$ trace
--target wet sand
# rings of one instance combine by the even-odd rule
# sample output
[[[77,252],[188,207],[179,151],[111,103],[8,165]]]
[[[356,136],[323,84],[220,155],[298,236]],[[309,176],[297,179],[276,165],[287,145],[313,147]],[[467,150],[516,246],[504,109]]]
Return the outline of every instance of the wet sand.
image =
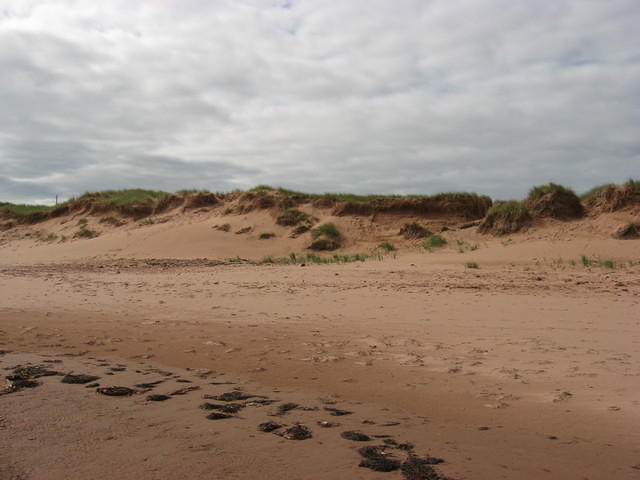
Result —
[[[485,263],[477,271],[435,256],[406,254],[394,259],[344,265],[271,266],[241,265],[155,265],[88,259],[79,262],[38,264],[5,260],[0,268],[0,349],[17,352],[0,357],[3,368],[45,359],[62,359],[66,371],[100,375],[100,383],[131,387],[140,381],[143,365],[169,370],[200,385],[202,389],[164,402],[147,402],[145,394],[121,398],[106,397],[82,386],[61,384],[58,377],[43,378],[41,386],[0,397],[4,475],[14,479],[101,478],[403,478],[401,471],[381,473],[360,467],[359,443],[378,445],[381,439],[358,443],[340,437],[343,431],[355,430],[413,443],[416,455],[443,457],[439,473],[458,479],[566,479],[639,478],[640,451],[638,381],[640,374],[640,277],[637,266],[616,269],[588,268],[549,261]],[[210,421],[199,407],[205,394],[220,394],[231,387],[320,410],[293,410],[281,418],[290,426],[300,421],[312,429],[313,438],[296,441],[256,430],[278,405],[244,408],[237,418]],[[336,419],[325,414],[326,401],[354,412],[340,427],[323,429],[315,422]],[[125,366],[126,371],[107,375],[96,359]],[[195,368],[213,371],[208,380],[193,378]],[[207,381],[234,381],[234,385],[207,385]],[[380,427],[384,422],[399,422],[395,427]],[[157,387],[153,393],[168,393]]]

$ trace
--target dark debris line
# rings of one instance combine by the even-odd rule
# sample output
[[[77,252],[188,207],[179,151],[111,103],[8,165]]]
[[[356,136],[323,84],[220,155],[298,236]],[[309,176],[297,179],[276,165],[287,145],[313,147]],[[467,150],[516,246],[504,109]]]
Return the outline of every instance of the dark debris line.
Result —
[[[440,458],[427,456],[419,457],[414,452],[414,445],[410,443],[399,443],[391,438],[385,438],[382,445],[367,445],[359,448],[358,452],[362,458],[358,466],[381,472],[390,472],[400,470],[405,480],[454,480],[438,473],[433,466],[445,462]],[[81,374],[64,374],[37,364],[37,366],[15,367],[11,375],[7,375],[8,384],[0,389],[0,395],[16,392],[26,388],[33,388],[42,384],[36,378],[55,375],[62,376],[61,382],[67,384],[89,384],[100,378],[96,376]],[[233,415],[248,406],[261,406],[276,402],[264,396],[250,394],[236,390],[218,395],[203,395],[207,399],[213,399],[226,403],[218,404],[206,402],[198,407],[204,410],[215,410],[205,417],[210,420],[219,420],[237,418]],[[297,423],[286,429],[285,425],[272,421],[268,421],[258,425],[258,431],[270,432],[290,440],[305,440],[313,437],[312,429],[302,424]],[[146,390],[140,391],[127,387],[116,386],[96,388],[96,392],[108,396],[129,396],[152,389],[164,380],[138,384],[135,386]],[[171,399],[173,395],[181,395],[200,388],[196,386],[189,386],[173,392],[169,395],[151,394],[146,397],[147,401],[160,402]],[[344,439],[360,442],[372,441],[373,437],[358,431],[344,431],[339,435]],[[305,408],[293,402],[280,404],[274,415],[281,416],[295,409],[310,411],[318,408]],[[331,416],[344,416],[354,412],[331,407],[323,407]],[[317,421],[318,425],[323,428],[335,427],[341,424],[327,421]],[[406,456],[403,462],[395,454],[403,452]],[[388,422],[380,426],[396,426],[398,422]],[[258,399],[241,403],[231,403],[250,399]],[[386,435],[373,435],[374,438],[389,437]],[[373,425],[375,422],[365,420],[365,424]]]

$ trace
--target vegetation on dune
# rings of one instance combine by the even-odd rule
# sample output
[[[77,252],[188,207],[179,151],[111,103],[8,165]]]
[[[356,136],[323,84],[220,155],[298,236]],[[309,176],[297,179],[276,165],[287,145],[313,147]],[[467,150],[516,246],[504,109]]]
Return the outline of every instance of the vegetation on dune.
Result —
[[[625,265],[622,263],[616,263],[615,261],[607,259],[608,260],[602,260],[595,258],[591,258],[583,254],[580,261],[584,267],[600,267],[610,269],[614,269]],[[572,264],[576,264],[573,261]]]
[[[397,248],[393,243],[386,241],[379,243],[377,247],[382,249],[388,252],[396,251],[398,249]]]
[[[571,189],[562,185],[551,182],[547,184],[533,187],[530,189],[526,200],[529,201],[537,199],[545,195],[552,193],[558,193],[576,196],[575,192]]]
[[[336,240],[341,239],[341,234],[337,227],[332,223],[326,223],[319,226],[312,230],[312,237],[314,240],[319,238],[323,236]]]
[[[640,180],[634,179],[630,179],[622,185],[608,184],[602,185],[587,192],[581,197],[585,205],[591,213],[601,213],[618,211],[630,206],[636,205],[640,205]]]
[[[328,251],[335,250],[341,247],[342,235],[334,223],[326,223],[317,227],[311,231],[312,239],[313,240],[309,248],[313,250],[323,250]]]
[[[475,262],[468,262],[465,264],[466,268],[473,269],[479,269],[479,265]]]
[[[620,227],[613,233],[612,237],[619,239],[636,239],[640,238],[640,221],[633,221],[625,224]]]
[[[126,222],[113,216],[104,216],[106,217],[102,217],[99,221],[101,223],[110,225],[116,227],[122,226],[122,225],[126,224]]]
[[[602,192],[609,189],[617,187],[616,185],[611,183],[606,184],[598,185],[583,193],[580,196],[581,201],[586,201],[596,196]]]
[[[99,232],[98,232],[87,227],[86,224],[82,224],[79,230],[75,232],[75,233],[73,237],[76,238],[83,238],[90,239],[99,236]]]
[[[624,187],[634,192],[640,192],[640,179],[629,179],[626,183],[625,181]]]
[[[481,233],[491,233],[497,235],[503,235],[517,232],[524,228],[531,221],[531,217],[523,202],[513,200],[504,202],[498,202],[492,206],[479,226],[477,230]]]
[[[0,211],[2,211],[16,215],[26,215],[39,212],[45,212],[51,209],[53,207],[42,205],[14,204],[6,202],[0,202]]]
[[[432,235],[432,232],[416,222],[410,223],[405,223],[398,233],[407,239],[413,239],[424,238]]]
[[[88,192],[76,198],[69,199],[66,203],[73,203],[77,201],[91,201],[97,203],[117,205],[119,206],[137,204],[148,203],[154,200],[159,200],[171,194],[169,192],[141,189],[124,189],[120,190],[108,190],[97,192]]]
[[[311,216],[304,212],[298,209],[294,208],[285,209],[277,218],[275,222],[279,225],[284,226],[295,226],[303,222],[312,222]]]
[[[182,189],[175,192],[176,195],[181,195],[196,194],[200,193],[205,194],[213,193],[212,192],[206,189]]]
[[[445,238],[441,236],[436,234],[437,235],[432,235],[428,237],[423,240],[422,245],[425,249],[430,250],[434,248],[438,248],[442,247],[448,243]]]
[[[235,191],[227,193],[213,193],[205,189],[183,189],[174,194],[160,190],[129,189],[88,192],[55,206],[19,204],[0,202],[0,230],[8,230],[22,224],[35,224],[51,218],[74,214],[100,219],[100,223],[115,227],[123,225],[132,220],[144,224],[160,222],[155,216],[172,209],[202,209],[222,205],[225,214],[243,214],[255,209],[279,208],[280,212],[276,219],[276,224],[292,227],[290,236],[295,238],[311,230],[313,242],[310,249],[333,250],[341,247],[342,237],[333,223],[313,228],[318,219],[298,208],[303,204],[315,209],[332,209],[332,216],[353,215],[359,216],[396,215],[418,218],[431,215],[462,217],[479,221],[478,232],[505,235],[525,229],[535,218],[573,219],[582,217],[586,211],[593,215],[621,210],[640,205],[640,179],[630,179],[622,185],[604,184],[593,188],[578,197],[571,188],[555,183],[532,187],[524,201],[492,202],[491,198],[468,192],[448,192],[431,195],[363,194],[337,193],[307,193],[284,188],[259,185],[247,191]],[[405,225],[399,233],[408,239],[430,238],[433,233],[416,223]],[[628,225],[613,234],[617,238],[638,238],[640,231],[638,225]],[[458,251],[467,248],[458,245]]]
[[[529,213],[537,217],[547,217],[559,219],[568,219],[581,217],[584,213],[584,208],[579,198],[572,189],[555,183],[551,183],[534,187],[530,191],[525,201],[525,205]]]
[[[269,185],[259,185],[249,190],[250,192],[271,191],[278,192],[285,195],[303,197],[309,199],[331,199],[340,202],[350,203],[361,202],[369,202],[377,200],[388,199],[414,198],[419,199],[427,198],[437,200],[453,196],[474,197],[483,197],[473,192],[445,192],[434,194],[358,194],[339,192],[310,193],[292,190],[281,187],[273,187]]]
[[[293,264],[306,264],[308,263],[325,264],[363,262],[370,259],[382,260],[383,256],[378,252],[367,253],[363,253],[326,256],[321,256],[313,253],[301,254],[292,253],[287,256],[279,257],[268,256],[263,258],[259,263],[262,264],[280,264],[284,265]]]

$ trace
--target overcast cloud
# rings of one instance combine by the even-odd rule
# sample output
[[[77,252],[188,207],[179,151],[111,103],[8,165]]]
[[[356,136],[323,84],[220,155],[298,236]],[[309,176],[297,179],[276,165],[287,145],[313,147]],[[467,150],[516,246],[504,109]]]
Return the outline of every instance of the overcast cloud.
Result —
[[[0,0],[0,201],[49,201],[58,193],[62,198],[97,189],[139,187],[170,190],[198,188],[229,190],[263,183],[314,192],[343,191],[366,193],[432,193],[455,190],[476,191],[498,198],[522,197],[532,185],[556,180],[581,191],[600,183],[640,176],[640,4],[637,0],[431,0],[140,0],[70,1]]]

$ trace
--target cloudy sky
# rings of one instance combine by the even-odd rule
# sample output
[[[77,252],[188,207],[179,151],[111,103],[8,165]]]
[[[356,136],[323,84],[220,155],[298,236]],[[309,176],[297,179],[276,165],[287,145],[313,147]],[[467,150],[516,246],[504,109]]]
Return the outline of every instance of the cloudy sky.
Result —
[[[640,175],[640,8],[639,0],[413,0],[0,0],[0,201],[49,201],[58,193],[62,198],[92,190],[134,187],[174,190],[185,188],[224,190],[267,184],[314,192],[341,191],[364,193],[432,193],[455,190],[475,191],[499,198],[520,198],[532,185],[556,180],[580,191],[604,182],[620,182]]]

